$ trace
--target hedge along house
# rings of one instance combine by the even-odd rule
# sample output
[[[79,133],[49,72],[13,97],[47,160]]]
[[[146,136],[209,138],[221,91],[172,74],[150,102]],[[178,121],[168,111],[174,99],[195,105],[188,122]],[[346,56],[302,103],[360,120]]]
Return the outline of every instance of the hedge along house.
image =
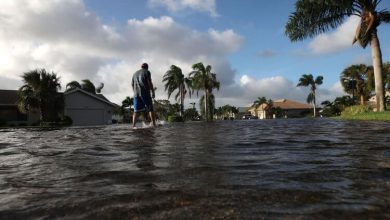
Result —
[[[64,115],[69,117],[73,120],[73,125],[78,126],[103,125],[111,124],[113,111],[116,105],[110,102],[107,98],[100,94],[93,94],[85,91],[81,89],[76,88],[76,89],[71,90],[64,93],[65,104],[64,111]]]
[[[38,109],[29,111],[27,114],[22,113],[19,111],[16,103],[18,98],[18,91],[16,90],[0,90],[0,124],[3,123],[6,125],[31,125],[38,124],[40,119],[40,113]]]

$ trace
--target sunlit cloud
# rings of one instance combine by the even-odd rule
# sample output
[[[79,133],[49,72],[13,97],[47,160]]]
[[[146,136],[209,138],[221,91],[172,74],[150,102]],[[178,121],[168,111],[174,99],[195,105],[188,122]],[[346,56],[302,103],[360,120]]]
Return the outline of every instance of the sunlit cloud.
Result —
[[[315,54],[319,54],[336,53],[352,47],[352,41],[355,34],[356,28],[358,25],[360,17],[354,16],[347,19],[345,23],[340,26],[336,31],[329,33],[325,33],[318,36],[312,41],[310,42],[309,47],[310,51]]]

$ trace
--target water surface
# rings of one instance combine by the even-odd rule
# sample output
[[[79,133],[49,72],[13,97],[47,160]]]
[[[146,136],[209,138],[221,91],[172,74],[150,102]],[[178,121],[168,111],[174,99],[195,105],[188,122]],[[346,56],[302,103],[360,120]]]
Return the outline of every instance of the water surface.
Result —
[[[155,129],[132,130],[129,125],[80,128],[76,127],[50,130],[34,129],[0,129],[0,219],[225,219],[368,219],[390,219],[390,122],[359,122],[317,119],[221,121],[212,123],[195,122],[166,125]]]

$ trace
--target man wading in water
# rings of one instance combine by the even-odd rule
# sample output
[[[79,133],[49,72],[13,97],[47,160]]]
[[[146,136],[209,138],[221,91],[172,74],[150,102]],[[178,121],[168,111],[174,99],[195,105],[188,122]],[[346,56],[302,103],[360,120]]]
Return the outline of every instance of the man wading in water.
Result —
[[[149,112],[149,115],[151,119],[151,125],[156,126],[156,121],[155,114],[153,109],[153,105],[152,98],[155,99],[155,94],[154,89],[151,78],[151,74],[148,68],[148,63],[143,63],[140,70],[139,70],[133,74],[132,82],[132,86],[134,94],[134,105],[133,124],[132,124],[135,129],[136,120],[138,115],[140,111],[145,111]]]

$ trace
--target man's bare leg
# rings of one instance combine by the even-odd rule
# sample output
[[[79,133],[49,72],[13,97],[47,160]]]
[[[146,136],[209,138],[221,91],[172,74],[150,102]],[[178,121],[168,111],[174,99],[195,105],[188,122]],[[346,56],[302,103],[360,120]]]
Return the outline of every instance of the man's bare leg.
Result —
[[[136,112],[134,112],[133,115],[132,127],[135,128],[135,127],[137,116],[138,113]]]
[[[154,111],[150,111],[152,112],[149,112],[149,115],[151,119],[151,124],[154,126],[156,126],[156,117]]]

